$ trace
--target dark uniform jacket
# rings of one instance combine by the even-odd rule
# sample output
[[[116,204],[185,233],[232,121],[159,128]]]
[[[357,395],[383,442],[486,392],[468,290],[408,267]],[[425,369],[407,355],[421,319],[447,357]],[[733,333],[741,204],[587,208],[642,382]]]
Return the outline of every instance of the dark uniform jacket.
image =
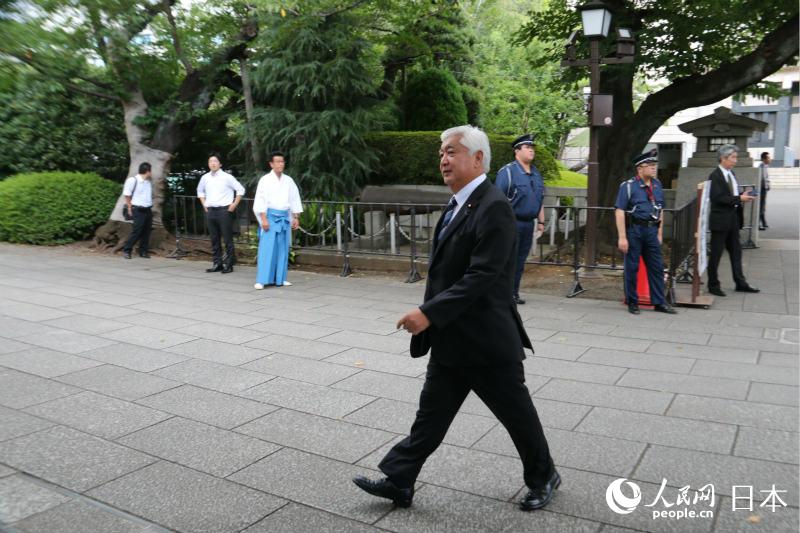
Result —
[[[432,346],[432,358],[442,365],[455,366],[497,365],[520,361],[525,358],[523,346],[533,349],[511,296],[515,269],[516,232],[514,215],[505,196],[486,179],[475,189],[453,218],[439,241],[440,219],[435,230],[434,250],[431,255],[424,301],[420,308],[431,322],[431,327],[411,339],[411,356],[418,357],[425,354]]]
[[[741,229],[744,224],[744,217],[742,205],[740,197],[737,190],[732,195],[726,178],[718,166],[709,176],[710,183],[709,200],[710,204],[709,223],[709,227],[710,231],[727,231],[731,229]]]

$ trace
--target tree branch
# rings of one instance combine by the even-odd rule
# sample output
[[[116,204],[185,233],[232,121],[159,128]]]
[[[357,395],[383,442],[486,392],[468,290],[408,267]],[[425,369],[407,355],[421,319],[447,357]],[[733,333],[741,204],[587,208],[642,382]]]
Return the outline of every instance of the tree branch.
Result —
[[[5,50],[0,50],[0,52],[12,57],[29,66],[38,72],[49,77],[57,77],[62,79],[58,80],[68,89],[85,94],[115,101],[120,100],[116,96],[109,94],[97,92],[82,88],[71,82],[70,79],[73,78],[90,83],[98,88],[112,90],[113,86],[111,84],[92,79],[81,75],[65,73],[63,76],[59,76],[46,66],[35,60],[32,53],[25,54],[21,54],[17,52]]]
[[[62,81],[63,86],[67,89],[71,91],[94,97],[105,99],[119,103],[120,98],[115,96],[85,89],[68,81]]]
[[[187,74],[191,74],[194,70],[194,68],[184,53],[180,42],[176,23],[171,8],[174,0],[162,0],[163,11],[168,19],[169,24],[174,48],[177,56],[181,63],[182,63]]]
[[[328,17],[340,13],[356,8],[365,3],[366,3],[366,0],[357,0],[349,5],[338,9],[333,10],[329,12],[321,13],[317,16]]]
[[[686,77],[675,81],[663,89],[649,96],[643,103],[635,115],[636,119],[651,114],[667,118],[684,109],[711,104],[736,93],[762,80],[782,67],[798,54],[798,15],[796,14],[764,37],[758,47],[752,52],[731,63],[727,63],[705,74]]]
[[[16,59],[28,65],[41,73],[52,77],[55,73],[53,71],[49,70],[47,66],[34,58],[33,52],[29,51],[25,54],[9,50],[4,50],[0,49],[0,52]],[[100,88],[106,89],[110,89],[114,88],[111,84],[76,74],[77,75],[68,75],[68,77],[73,77],[92,84]]]
[[[222,86],[226,87],[237,93],[242,93],[243,89],[243,85],[241,77],[230,69],[225,69],[220,75],[221,82]]]
[[[95,7],[91,7],[89,10],[89,14],[92,30],[92,34],[94,38],[98,53],[105,63],[108,64],[108,53],[106,44],[100,30],[101,26],[100,15]]]

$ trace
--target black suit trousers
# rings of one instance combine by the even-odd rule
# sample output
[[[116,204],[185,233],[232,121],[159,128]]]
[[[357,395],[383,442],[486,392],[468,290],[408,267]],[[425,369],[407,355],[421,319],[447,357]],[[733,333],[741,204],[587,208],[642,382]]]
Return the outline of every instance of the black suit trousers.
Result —
[[[718,276],[718,268],[722,255],[723,249],[727,249],[730,258],[733,277],[736,287],[742,287],[747,285],[746,279],[743,273],[742,264],[742,251],[739,236],[739,228],[732,228],[725,231],[711,231],[710,256],[708,266],[708,288],[720,288],[720,282]]]
[[[152,227],[153,216],[151,208],[144,208],[133,206],[132,215],[133,213],[133,226],[129,237],[123,247],[123,251],[130,253],[137,242],[139,243],[139,252],[141,256],[149,253],[149,243]]]
[[[439,446],[460,407],[471,390],[484,402],[508,431],[521,457],[525,484],[532,488],[544,486],[554,472],[554,466],[539,418],[526,385],[521,361],[500,366],[478,366],[462,367],[444,366],[431,359],[428,365],[426,379],[421,393],[419,409],[408,437],[394,446],[378,466],[394,484],[405,488],[413,486],[425,461]]]
[[[219,264],[232,265],[235,260],[235,254],[233,238],[233,225],[231,215],[226,206],[225,208],[209,208],[207,212],[207,221],[212,247],[212,259],[214,264]],[[222,252],[222,245],[223,241],[225,246],[225,253],[224,258]]]

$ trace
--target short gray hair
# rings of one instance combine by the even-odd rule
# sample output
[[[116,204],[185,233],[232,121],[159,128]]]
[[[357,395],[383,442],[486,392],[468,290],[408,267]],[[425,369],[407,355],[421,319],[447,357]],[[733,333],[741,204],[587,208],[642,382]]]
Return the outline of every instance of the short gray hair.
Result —
[[[739,149],[736,145],[730,144],[724,144],[717,149],[718,159],[720,161],[725,158],[729,157],[731,154],[739,151]]]
[[[483,162],[484,172],[488,173],[490,169],[491,157],[491,151],[489,139],[485,132],[478,128],[470,125],[463,125],[447,129],[442,132],[440,138],[442,142],[451,137],[457,136],[461,136],[460,143],[464,146],[468,148],[470,156],[479,151],[483,153]]]

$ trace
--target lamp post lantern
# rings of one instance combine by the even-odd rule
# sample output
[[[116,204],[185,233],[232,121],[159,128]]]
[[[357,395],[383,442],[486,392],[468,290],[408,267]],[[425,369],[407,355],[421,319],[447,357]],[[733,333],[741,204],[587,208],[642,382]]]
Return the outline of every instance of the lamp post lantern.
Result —
[[[574,67],[590,67],[590,94],[588,112],[590,135],[590,147],[588,163],[587,205],[585,263],[588,270],[596,264],[597,216],[597,209],[599,201],[599,138],[597,128],[613,126],[613,95],[600,94],[600,66],[604,64],[616,64],[633,63],[635,51],[632,32],[624,27],[616,30],[617,44],[615,57],[600,57],[600,47],[602,40],[608,36],[611,25],[612,14],[608,7],[600,0],[591,0],[578,7],[581,14],[583,36],[589,39],[590,54],[588,59],[576,59],[575,43],[577,39],[577,31],[572,33],[566,44],[566,54],[560,65]],[[578,282],[571,294],[576,294],[583,291]]]

